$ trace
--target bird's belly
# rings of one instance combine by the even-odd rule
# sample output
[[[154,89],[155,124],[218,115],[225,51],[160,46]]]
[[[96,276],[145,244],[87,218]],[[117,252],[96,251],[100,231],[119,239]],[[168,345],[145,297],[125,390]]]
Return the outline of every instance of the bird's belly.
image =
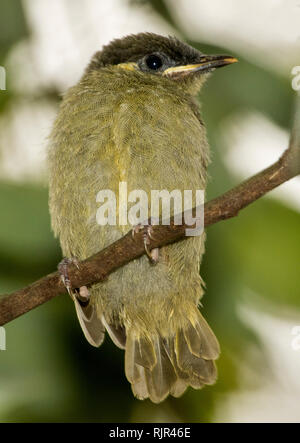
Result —
[[[110,275],[106,281],[93,286],[91,293],[97,306],[99,315],[104,315],[108,322],[123,323],[128,326],[133,323],[138,324],[140,328],[147,330],[158,328],[162,331],[174,314],[179,316],[184,306],[190,304],[196,306],[202,295],[202,283],[199,273],[199,263],[203,247],[204,239],[202,235],[160,249],[160,256],[158,264],[152,266],[146,256],[134,260]]]
[[[162,330],[176,311],[180,311],[186,303],[197,304],[202,295],[201,279],[199,275],[199,267],[205,237],[201,235],[160,249],[159,263],[153,266],[145,256],[131,262],[111,274],[106,281],[95,285],[91,289],[91,295],[97,305],[99,316],[105,315],[108,322],[131,324],[131,322],[140,323],[140,328],[150,329],[157,326]],[[103,182],[99,174],[99,179],[94,181],[93,191],[88,198],[86,194],[81,204],[86,205],[85,218],[77,219],[76,233],[74,237],[72,254],[79,255],[79,259],[84,259],[109,245],[127,233],[133,227],[130,223],[119,225],[119,207],[120,199],[119,186],[121,182],[114,177]],[[124,187],[126,183],[127,200],[133,190],[142,190],[148,197],[148,215],[151,216],[151,190],[159,191],[166,190],[170,192],[177,189],[183,194],[186,189],[193,191],[204,188],[197,171],[193,174],[194,166],[189,169],[191,174],[187,175],[187,171],[177,170],[170,164],[165,164],[165,173],[157,175],[151,164],[145,159],[138,161],[132,161],[121,178]],[[111,190],[116,194],[116,224],[102,226],[97,223],[97,212],[101,205],[96,200],[97,192],[107,188]],[[127,202],[129,210],[136,202]],[[145,217],[141,222],[149,218]]]

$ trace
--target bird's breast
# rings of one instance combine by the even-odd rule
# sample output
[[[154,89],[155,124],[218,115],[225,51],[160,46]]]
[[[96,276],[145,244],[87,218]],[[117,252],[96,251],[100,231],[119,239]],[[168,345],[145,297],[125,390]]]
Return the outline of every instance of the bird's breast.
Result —
[[[205,165],[208,154],[208,148],[204,129],[188,104],[180,99],[160,90],[141,91],[130,91],[122,96],[119,105],[115,111],[111,126],[112,135],[111,140],[107,140],[114,170],[118,172],[120,181],[126,181],[133,186],[159,187],[168,188],[204,185],[205,171]]]

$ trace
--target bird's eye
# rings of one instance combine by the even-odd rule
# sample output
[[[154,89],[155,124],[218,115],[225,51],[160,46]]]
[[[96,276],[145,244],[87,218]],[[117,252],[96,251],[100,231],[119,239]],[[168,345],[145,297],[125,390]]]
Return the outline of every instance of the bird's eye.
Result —
[[[161,67],[163,63],[161,57],[157,56],[159,55],[152,54],[147,57],[145,61],[148,68],[152,70],[157,70]]]

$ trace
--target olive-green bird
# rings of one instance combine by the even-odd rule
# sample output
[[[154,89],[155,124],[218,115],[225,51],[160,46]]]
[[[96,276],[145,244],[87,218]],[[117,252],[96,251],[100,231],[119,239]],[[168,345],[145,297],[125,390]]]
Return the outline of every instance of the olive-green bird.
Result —
[[[53,230],[59,238],[64,256],[83,260],[107,246],[125,234],[133,226],[101,226],[97,223],[96,214],[99,207],[96,197],[100,190],[111,189],[118,198],[119,182],[127,182],[128,191],[139,189],[146,191],[150,198],[151,190],[188,190],[205,189],[209,150],[204,126],[195,97],[211,71],[236,61],[234,57],[218,55],[208,56],[173,37],[162,37],[148,32],[115,40],[94,55],[81,80],[65,94],[50,137],[49,155],[50,183],[50,208]],[[204,234],[181,242],[161,248],[157,265],[153,266],[146,255],[117,270],[105,282],[78,290],[72,294],[80,324],[87,339],[92,346],[100,346],[107,331],[114,343],[125,351],[125,372],[134,393],[138,399],[149,398],[157,404],[170,394],[179,397],[189,385],[196,389],[215,382],[217,375],[215,364],[220,352],[218,340],[197,308],[203,293],[203,283],[199,274],[199,267],[204,248]],[[66,285],[70,289],[67,271],[68,260],[59,267]]]

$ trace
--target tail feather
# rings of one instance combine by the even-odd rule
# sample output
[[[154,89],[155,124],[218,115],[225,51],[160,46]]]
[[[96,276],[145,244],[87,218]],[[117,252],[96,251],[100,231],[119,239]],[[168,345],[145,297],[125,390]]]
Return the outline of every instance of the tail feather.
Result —
[[[181,379],[177,379],[175,383],[172,387],[170,391],[170,393],[173,397],[177,398],[181,396],[184,393],[188,386],[186,382]]]
[[[214,334],[209,326],[205,320],[200,314],[197,321],[195,325],[190,324],[188,328],[184,330],[184,337],[187,344],[191,353],[197,357],[201,357],[207,360],[214,360],[218,358],[220,351],[219,344]]]
[[[93,306],[91,302],[85,303],[78,300],[75,295],[74,302],[76,311],[78,319],[82,329],[87,340],[92,346],[99,347],[102,343],[104,339],[105,333],[105,329],[101,320],[98,318],[95,307]]]
[[[135,396],[139,399],[144,399],[149,397],[149,393],[146,381],[146,377],[145,373],[146,369],[143,367],[139,365],[135,365],[135,370],[136,372],[132,382],[132,389]]]
[[[112,324],[107,322],[103,314],[101,317],[102,322],[106,329],[111,339],[116,346],[124,350],[126,346],[126,335],[125,328],[121,326],[116,326]]]
[[[141,338],[135,342],[135,363],[140,365],[150,370],[151,371],[157,364],[158,355],[156,354],[153,341],[151,341],[148,337],[144,337],[142,338]]]
[[[177,359],[177,364],[181,370],[189,375],[189,377],[193,376],[198,377],[202,380],[202,383],[209,384],[215,381],[217,375],[215,366],[213,360],[207,360],[196,356],[192,354],[187,343],[185,339],[184,332],[181,330],[177,332],[175,342],[175,351]]]
[[[157,403],[161,401],[167,397],[172,387],[175,383],[177,379],[172,363],[169,358],[162,343],[162,339],[158,337],[153,340],[154,344],[155,351],[157,358],[157,362],[152,370],[147,369],[146,374],[146,379],[149,395],[152,400]]]
[[[164,339],[157,333],[144,337],[137,337],[131,330],[127,330],[127,336],[125,356],[125,373],[132,386],[133,393],[140,399],[150,398],[153,402],[158,403],[162,401],[170,394],[175,397],[180,397],[189,385],[196,389],[201,388],[205,385],[215,383],[217,372],[214,360],[219,356],[219,345],[212,331],[199,312],[195,321],[183,329],[178,329],[171,337]]]
[[[137,384],[140,380],[141,379],[143,374],[141,374],[140,367],[135,361],[135,349],[136,343],[134,339],[133,339],[131,335],[127,334],[126,348],[125,355],[125,374],[129,382],[133,384]]]
[[[172,387],[175,383],[177,379],[172,363],[169,358],[162,343],[162,339],[157,335],[152,341],[147,338],[133,339],[131,334],[128,334],[125,357],[125,371],[127,378],[132,385],[133,393],[140,399],[149,398],[156,403],[163,400],[169,393]]]
[[[175,372],[178,378],[175,386],[174,386],[176,394],[179,390],[181,385],[182,394],[189,385],[195,389],[201,389],[205,384],[203,380],[199,376],[192,373],[191,371],[189,372],[182,370],[179,365],[175,350],[175,340],[171,339],[171,344],[170,348],[172,356],[172,363],[174,367]],[[171,391],[170,394],[176,397]],[[180,393],[177,397],[181,395]],[[183,389],[184,384],[185,388]]]

